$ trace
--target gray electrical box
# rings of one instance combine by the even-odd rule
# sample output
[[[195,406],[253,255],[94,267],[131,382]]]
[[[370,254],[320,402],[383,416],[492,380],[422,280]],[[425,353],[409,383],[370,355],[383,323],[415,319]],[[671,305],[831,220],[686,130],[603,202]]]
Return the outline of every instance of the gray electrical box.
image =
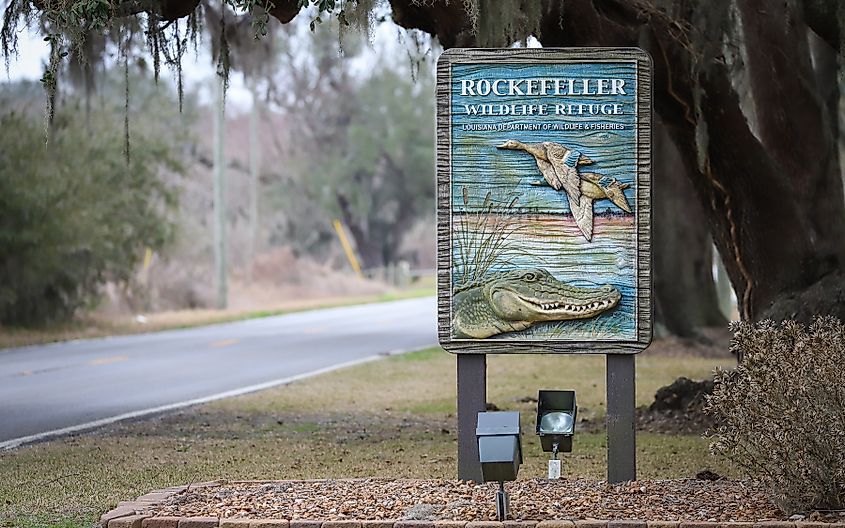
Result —
[[[519,467],[523,460],[522,454],[520,432],[521,434],[519,412],[480,412],[478,416],[476,433],[483,479],[485,482],[492,481],[510,481],[516,479]]]

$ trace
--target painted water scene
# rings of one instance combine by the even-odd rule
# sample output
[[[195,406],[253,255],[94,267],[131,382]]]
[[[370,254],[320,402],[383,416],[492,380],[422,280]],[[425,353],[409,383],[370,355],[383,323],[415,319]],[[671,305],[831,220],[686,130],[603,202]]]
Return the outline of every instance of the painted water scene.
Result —
[[[631,341],[637,338],[637,263],[636,66],[634,62],[573,62],[550,64],[453,64],[451,87],[451,331],[453,340],[568,341]]]

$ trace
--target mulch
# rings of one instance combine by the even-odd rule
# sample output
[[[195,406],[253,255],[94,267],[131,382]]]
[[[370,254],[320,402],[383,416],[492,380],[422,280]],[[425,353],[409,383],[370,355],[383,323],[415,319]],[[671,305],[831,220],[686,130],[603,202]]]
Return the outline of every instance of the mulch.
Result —
[[[358,519],[385,520],[439,520],[476,521],[495,520],[495,483],[480,484],[455,480],[416,480],[357,479],[353,480],[335,480],[221,483],[217,486],[190,488],[150,507],[143,514],[159,516],[270,519],[312,519],[326,521]],[[725,480],[645,480],[613,485],[598,481],[533,479],[507,483],[512,518],[517,520],[597,519],[610,520],[630,519],[672,521],[701,521],[716,522],[784,520],[787,516],[772,504],[761,485],[751,481]]]

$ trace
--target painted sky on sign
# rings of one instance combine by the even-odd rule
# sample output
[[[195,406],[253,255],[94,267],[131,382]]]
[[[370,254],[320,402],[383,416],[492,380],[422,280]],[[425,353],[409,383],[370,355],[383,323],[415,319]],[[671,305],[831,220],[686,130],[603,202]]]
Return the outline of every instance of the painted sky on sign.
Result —
[[[632,185],[625,191],[631,208],[635,208],[636,158],[636,65],[632,62],[584,62],[548,64],[452,64],[452,181],[453,207],[462,211],[473,211],[481,206],[489,190],[496,201],[506,202],[518,194],[518,211],[558,214],[569,213],[569,207],[564,194],[546,186],[535,186],[530,183],[543,180],[533,156],[523,151],[499,150],[496,146],[511,138],[531,144],[550,140],[578,150],[596,162],[592,165],[579,167],[582,172],[591,172]],[[527,78],[624,79],[626,94],[577,96],[559,95],[533,96],[461,95],[461,79],[522,79]],[[530,116],[468,115],[464,105],[493,104],[495,109],[502,104],[549,104],[550,115]],[[553,104],[621,104],[623,113],[619,115],[554,115]],[[495,125],[540,124],[541,130],[466,130],[465,125]],[[585,127],[597,124],[622,125],[622,130],[567,130],[562,128],[580,125]],[[623,212],[606,199],[595,202],[595,214]],[[469,207],[463,207],[464,186],[469,197]]]

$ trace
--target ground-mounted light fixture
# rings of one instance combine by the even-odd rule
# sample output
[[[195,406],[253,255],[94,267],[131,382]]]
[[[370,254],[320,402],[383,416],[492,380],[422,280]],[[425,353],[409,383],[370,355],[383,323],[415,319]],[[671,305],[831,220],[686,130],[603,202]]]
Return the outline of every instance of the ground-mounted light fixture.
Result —
[[[483,482],[498,481],[499,489],[496,494],[496,505],[497,519],[502,521],[507,519],[509,508],[508,497],[504,487],[504,481],[511,481],[516,479],[520,465],[523,460],[521,442],[520,417],[518,412],[478,412],[476,432]]]
[[[557,457],[559,452],[572,452],[572,438],[575,432],[575,425],[577,410],[575,391],[569,390],[539,390],[536,426],[536,433],[540,438],[543,452],[553,452],[553,458],[549,463],[549,479],[560,478],[560,462]]]

